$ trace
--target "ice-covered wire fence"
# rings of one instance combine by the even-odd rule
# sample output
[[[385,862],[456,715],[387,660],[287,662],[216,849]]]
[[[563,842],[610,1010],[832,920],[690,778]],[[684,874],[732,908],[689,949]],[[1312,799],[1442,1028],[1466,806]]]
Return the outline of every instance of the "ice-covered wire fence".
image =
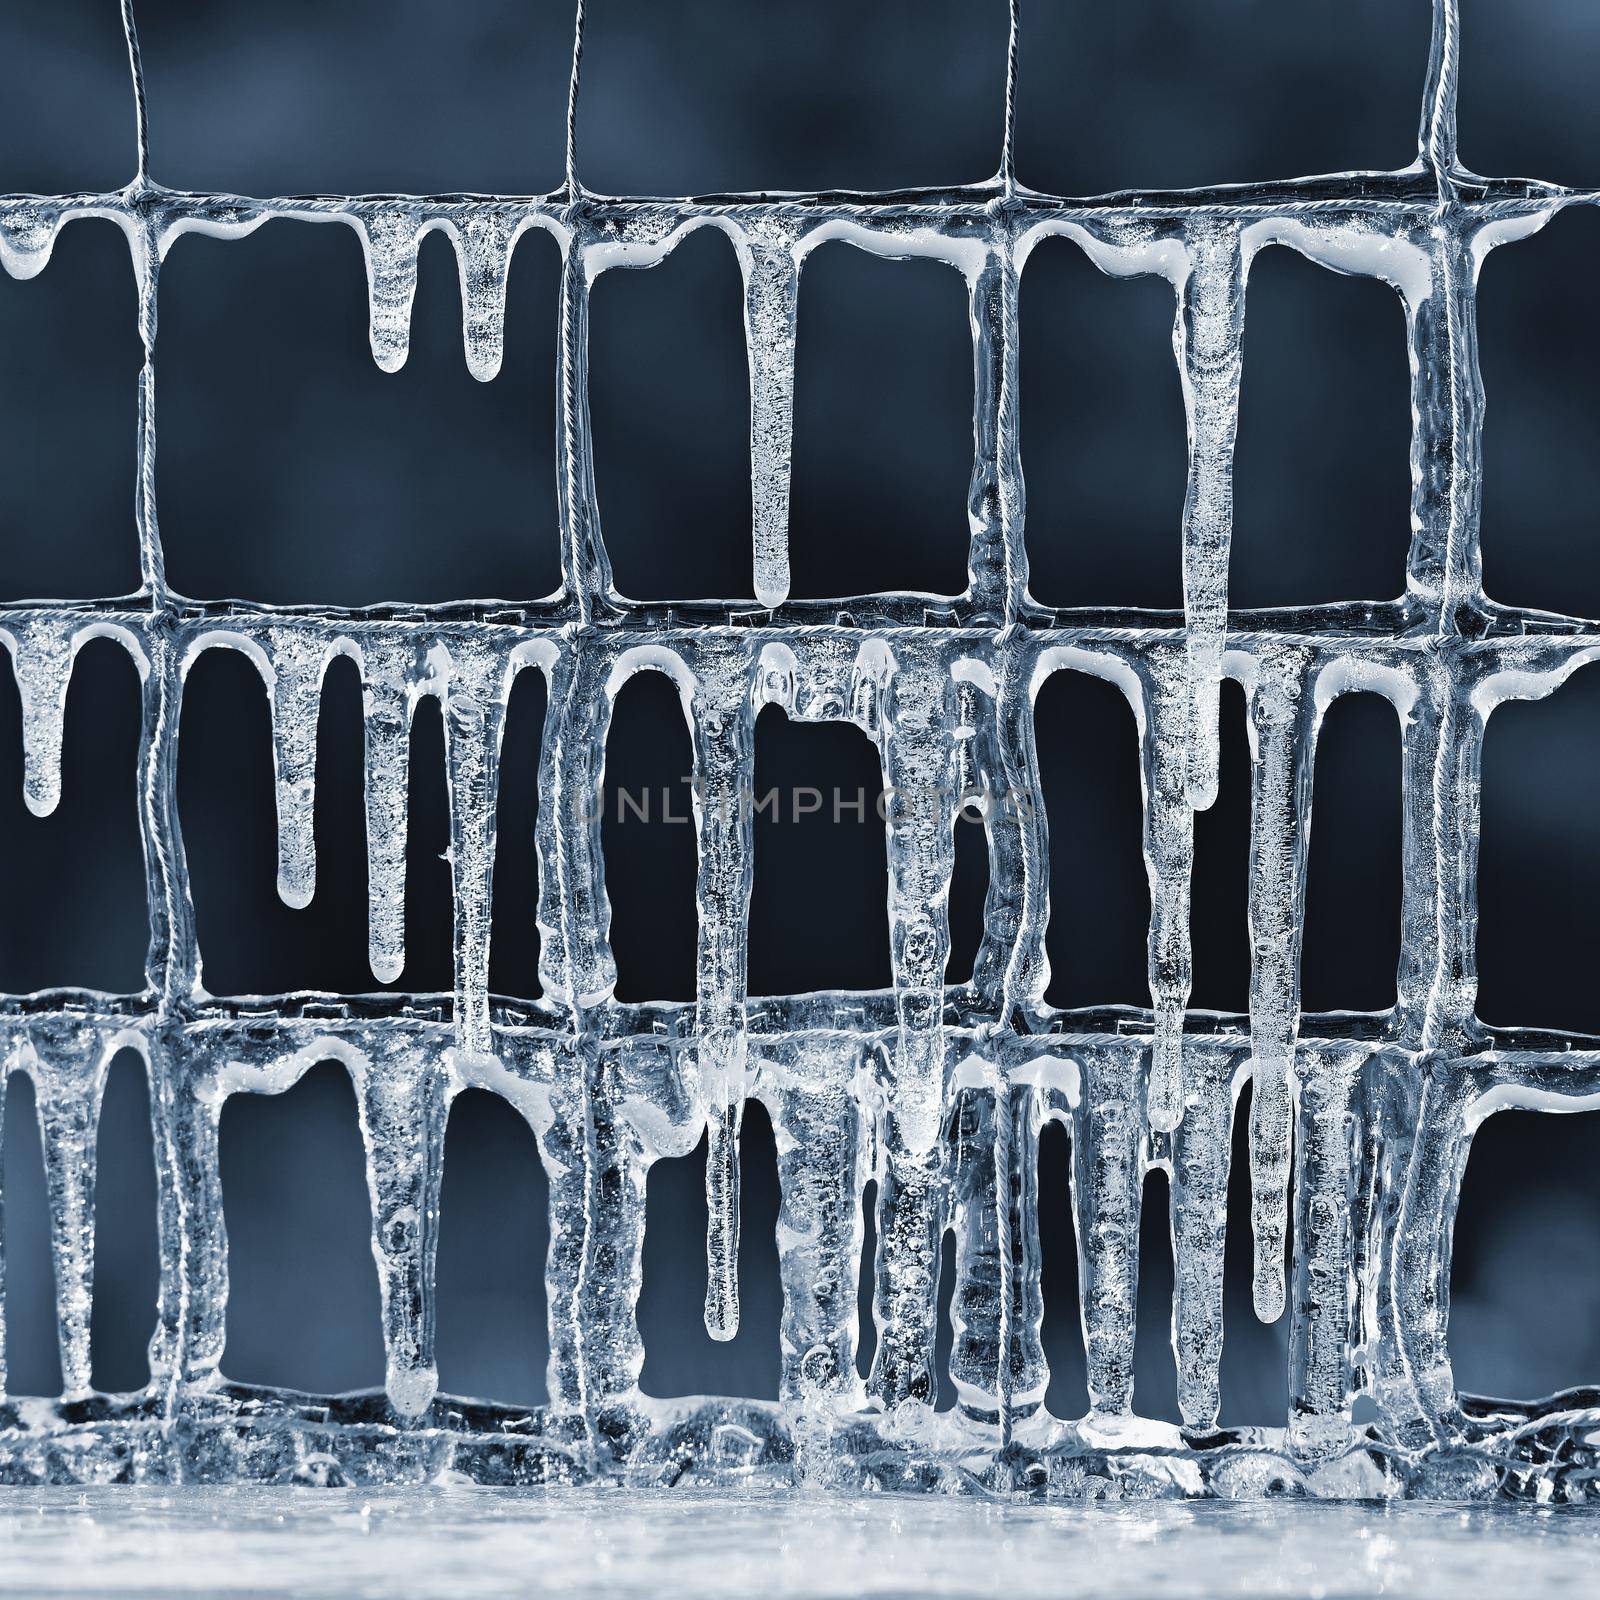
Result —
[[[66,688],[79,647],[107,635],[128,649],[143,681],[138,793],[152,932],[142,994],[56,990],[0,1000],[5,1061],[34,1080],[49,1180],[64,1398],[7,1407],[0,1442],[7,1476],[167,1479],[704,1476],[768,1469],[826,1481],[1078,1488],[1136,1477],[1181,1492],[1245,1493],[1289,1480],[1334,1492],[1520,1492],[1598,1420],[1577,1401],[1510,1411],[1461,1406],[1446,1351],[1451,1221],[1473,1128],[1497,1108],[1600,1105],[1600,1040],[1487,1028],[1475,1018],[1474,931],[1479,758],[1487,716],[1503,699],[1542,697],[1600,652],[1600,623],[1497,605],[1483,595],[1478,543],[1482,398],[1475,344],[1475,283],[1483,258],[1596,192],[1469,174],[1456,159],[1457,4],[1437,0],[1418,159],[1404,170],[1073,201],[1019,187],[1014,167],[1015,6],[999,175],[944,191],[662,200],[601,198],[581,189],[570,117],[566,185],[545,197],[255,199],[167,190],[151,179],[136,32],[123,4],[138,111],[138,174],[116,193],[0,198],[0,257],[14,278],[41,272],[64,224],[109,217],[129,240],[143,346],[135,501],[142,581],[132,596],[0,609],[23,708],[26,803],[40,815],[56,806]],[[544,228],[561,247],[558,468],[563,583],[541,601],[350,609],[190,601],[166,583],[156,505],[156,304],[162,258],[185,231],[236,239],[276,217],[350,225],[367,255],[373,357],[386,372],[405,363],[421,237],[440,229],[458,255],[468,367],[486,381],[500,368],[509,254],[523,231]],[[402,972],[408,738],[421,696],[444,710],[455,924],[452,994],[219,998],[205,992],[174,792],[184,674],[208,648],[238,649],[258,667],[272,706],[282,898],[312,899],[316,727],[324,672],[336,654],[354,658],[364,681],[370,968],[381,982]],[[885,257],[942,260],[967,282],[976,386],[967,591],[790,601],[787,520],[798,280],[809,251],[833,238]],[[1390,284],[1404,303],[1412,380],[1412,529],[1405,594],[1376,603],[1230,612],[1231,477],[1249,263],[1269,244]],[[1105,272],[1167,280],[1190,439],[1181,614],[1043,607],[1028,594],[1017,398],[1019,277],[1034,246],[1068,236]],[[590,293],[602,271],[655,264],[697,227],[724,231],[744,274],[755,603],[629,601],[614,591],[596,508],[586,386]],[[228,1094],[280,1091],[327,1058],[349,1069],[360,1107],[387,1354],[386,1393],[329,1399],[245,1389],[220,1377],[227,1281],[217,1130]],[[1124,692],[1139,724],[1151,911],[1148,1010],[1046,1008],[1047,820],[1038,806],[989,806],[986,929],[970,983],[945,984],[955,811],[962,794],[1037,795],[1033,697],[1054,671],[1095,673]],[[796,719],[852,721],[876,742],[886,788],[892,989],[749,1001],[745,980],[754,720],[769,703]],[[549,1405],[532,1411],[437,1396],[432,1268],[446,1109],[467,1085],[502,1094],[530,1119],[550,1174]],[[648,1166],[708,1136],[708,1329],[729,1338],[737,1326],[739,1119],[754,1096],[778,1129],[783,1363],[780,1401],[653,1402],[639,1394],[638,1296]],[[1299,959],[1312,763],[1322,713],[1351,689],[1387,696],[1403,725],[1403,957],[1391,1012],[1300,1016]],[[618,1004],[595,800],[614,693],[642,669],[673,679],[692,735],[699,856],[696,1002]],[[96,1111],[110,1059],[131,1046],[148,1066],[157,1155],[162,1273],[150,1388],[137,1396],[95,1396],[89,1365]],[[1193,816],[1215,797],[1222,678],[1245,687],[1252,747],[1250,1015],[1188,1014]],[[537,820],[542,1001],[495,998],[487,981],[499,742],[510,685],[527,668],[548,680]],[[1248,1079],[1257,1312],[1291,1316],[1287,1429],[1218,1431],[1225,1203],[1234,1108]],[[1090,1415],[1058,1420],[1045,1413],[1035,1154],[1046,1118],[1071,1125]],[[1134,1417],[1131,1366],[1142,1179],[1157,1164],[1171,1174],[1181,1431]],[[957,1235],[953,1417],[932,1414],[939,1240]],[[876,1356],[869,1380],[856,1378],[856,1287],[867,1179],[877,1180]]]

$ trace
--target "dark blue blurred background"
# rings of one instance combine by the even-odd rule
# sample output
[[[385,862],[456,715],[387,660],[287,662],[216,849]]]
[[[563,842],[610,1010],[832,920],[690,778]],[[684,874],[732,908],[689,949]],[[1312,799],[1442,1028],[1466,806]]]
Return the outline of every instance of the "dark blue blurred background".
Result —
[[[347,229],[276,223],[243,242],[180,239],[161,277],[159,506],[172,583],[190,595],[349,603],[546,594],[557,581],[553,435],[556,251],[537,233],[513,261],[505,372],[483,387],[464,368],[454,262],[442,237],[425,242],[409,364],[390,377],[370,361],[359,244]],[[155,177],[169,184],[254,192],[546,190],[560,181],[571,7],[537,0],[143,0]],[[941,183],[982,179],[998,164],[1005,0],[590,0],[579,170],[590,188],[617,193]],[[1070,193],[1402,165],[1412,156],[1429,31],[1426,0],[1032,0],[1025,6],[1018,164],[1024,183]],[[813,256],[803,278],[792,495],[796,594],[963,585],[972,376],[961,280],[938,263],[884,263],[836,243]],[[1397,594],[1408,540],[1408,390],[1400,308],[1391,291],[1269,250],[1251,273],[1232,586],[1241,606]],[[1037,250],[1023,278],[1022,421],[1035,594],[1052,603],[1178,604],[1184,437],[1165,284],[1104,279],[1063,240]],[[635,597],[748,595],[747,395],[737,267],[725,238],[703,233],[651,273],[611,272],[595,291],[591,395],[601,510],[620,588]],[[126,246],[111,224],[77,223],[37,281],[0,281],[0,598],[118,593],[136,584],[131,490],[137,345]],[[367,989],[359,682],[347,661],[330,673],[320,740],[318,897],[298,913],[275,897],[267,710],[252,667],[226,651],[203,658],[185,696],[179,797],[211,990]],[[339,1068],[322,1066],[282,1098],[237,1097],[222,1124],[232,1284],[225,1369],[234,1377],[326,1390],[381,1382],[382,1359],[354,1101]],[[1480,306],[1486,390],[1485,574],[1496,598],[1600,615],[1600,566],[1591,541],[1600,407],[1591,287],[1600,216],[1584,210],[1489,260]],[[62,807],[44,822],[23,811],[16,689],[0,684],[0,987],[140,987],[145,928],[133,786],[138,692],[127,657],[103,641],[85,649],[70,694]],[[1478,1137],[1459,1217],[1452,1346],[1464,1388],[1529,1396],[1600,1375],[1600,1235],[1593,1118],[1500,1115]],[[1484,761],[1480,1012],[1491,1020],[1600,1028],[1591,925],[1600,872],[1589,797],[1600,780],[1600,673],[1587,672],[1546,702],[1497,712]],[[1053,1002],[1143,1001],[1146,906],[1132,715],[1106,684],[1060,674],[1037,711],[1054,880]],[[446,1389],[525,1401],[543,1395],[545,1186],[530,1131],[505,1105],[476,1092],[458,1100],[449,1126],[440,1251],[440,1365]],[[1359,695],[1336,703],[1319,747],[1305,958],[1308,1008],[1391,1004],[1398,947],[1399,736],[1387,703]],[[1600,12],[1583,0],[1467,0],[1460,148],[1479,170],[1600,179]],[[132,172],[132,116],[115,0],[3,0],[0,191],[115,187]],[[756,1106],[745,1123],[744,1330],[725,1348],[703,1334],[703,1154],[654,1169],[642,1307],[650,1392],[776,1392],[776,1192],[770,1129]],[[816,820],[760,827],[750,958],[753,994],[887,981],[881,828]],[[143,1382],[156,1276],[153,1177],[141,1070],[125,1055],[114,1068],[102,1119],[95,1381],[114,1390]],[[613,820],[605,838],[623,999],[693,996],[693,831]],[[1221,799],[1197,822],[1195,1004],[1246,1003],[1247,755],[1240,693],[1228,690]],[[8,1351],[14,1392],[57,1388],[40,1163],[27,1083],[13,1080],[5,1120]],[[532,831],[542,687],[524,674],[507,723],[491,981],[502,994],[537,994]],[[442,733],[430,700],[414,736],[406,988],[449,987]],[[1282,1419],[1284,1330],[1252,1320],[1242,1159],[1233,1182],[1223,1414],[1234,1423]],[[1064,1134],[1050,1129],[1040,1158],[1052,1406],[1085,1405]],[[622,694],[608,753],[608,787],[681,789],[689,748],[670,686],[646,673]],[[876,757],[853,728],[792,726],[768,711],[758,731],[758,783],[875,787]],[[1141,1410],[1175,1417],[1164,1178],[1153,1175],[1146,1210],[1137,1369]],[[953,912],[957,975],[975,948],[986,868],[977,829],[963,828]]]

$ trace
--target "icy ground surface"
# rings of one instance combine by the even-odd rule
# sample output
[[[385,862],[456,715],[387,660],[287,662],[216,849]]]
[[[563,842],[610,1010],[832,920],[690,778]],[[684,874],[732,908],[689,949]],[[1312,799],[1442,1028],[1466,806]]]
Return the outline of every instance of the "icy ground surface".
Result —
[[[524,1493],[479,1489],[416,1493],[244,1488],[172,1492],[122,1487],[96,1490],[21,1489],[0,1494],[0,1589],[7,1594],[449,1596],[521,1594],[750,1596],[1021,1595],[1151,1596],[1404,1594],[1413,1597],[1595,1592],[1600,1583],[1600,1517],[1589,1511],[1486,1507],[1156,1503],[1084,1508],[1022,1507],[928,1496],[831,1502],[676,1494]]]

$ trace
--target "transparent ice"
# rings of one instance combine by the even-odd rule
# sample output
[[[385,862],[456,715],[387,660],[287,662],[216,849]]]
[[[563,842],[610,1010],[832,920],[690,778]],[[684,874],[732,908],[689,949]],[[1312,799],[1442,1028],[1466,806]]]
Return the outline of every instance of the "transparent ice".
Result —
[[[1126,1495],[1584,1499],[1597,1481],[1597,1391],[1520,1404],[1458,1395],[1446,1340],[1453,1208],[1474,1129],[1495,1110],[1600,1106],[1600,1042],[1476,1020],[1475,877],[1481,741],[1498,703],[1546,696],[1600,650],[1596,623],[1497,605],[1483,595],[1478,543],[1482,406],[1473,318],[1482,259],[1598,193],[1469,173],[1456,158],[1457,0],[1437,0],[1417,159],[1406,169],[1068,201],[1024,189],[1014,175],[1015,4],[1000,173],[985,184],[932,192],[665,200],[599,198],[581,188],[571,127],[565,185],[547,197],[241,197],[171,191],[152,181],[132,0],[123,3],[138,116],[138,173],[116,193],[0,198],[0,260],[17,279],[42,272],[63,225],[102,216],[124,229],[139,290],[138,591],[127,597],[0,609],[23,708],[26,803],[41,816],[57,805],[64,705],[76,651],[104,635],[127,648],[143,680],[138,792],[152,931],[144,992],[49,991],[0,1001],[6,1066],[33,1079],[49,1183],[64,1395],[0,1409],[0,1476],[16,1481],[741,1484]],[[156,511],[155,307],[162,259],[185,231],[236,239],[276,218],[349,225],[364,244],[377,365],[405,365],[421,237],[440,229],[457,251],[468,368],[486,382],[500,369],[509,253],[524,230],[547,230],[562,250],[558,426],[563,585],[546,599],[336,610],[186,600],[166,583]],[[451,994],[212,996],[204,987],[175,799],[179,704],[187,671],[210,648],[239,650],[258,668],[272,708],[281,898],[297,908],[313,899],[316,720],[328,663],[348,655],[364,679],[370,970],[383,983],[401,974],[409,724],[424,695],[444,711],[455,922]],[[816,245],[837,238],[884,257],[941,260],[967,282],[976,384],[967,592],[790,601],[787,516],[799,273]],[[1231,475],[1250,262],[1270,244],[1391,285],[1405,307],[1414,418],[1409,582],[1400,599],[1262,613],[1228,608]],[[1019,279],[1033,247],[1052,234],[1072,238],[1104,272],[1166,279],[1189,430],[1182,613],[1045,608],[1028,595],[1017,403]],[[585,384],[590,295],[601,272],[655,266],[695,228],[721,228],[741,261],[750,370],[753,606],[684,597],[652,606],[615,593],[597,515]],[[221,1375],[228,1264],[218,1165],[219,1113],[232,1093],[280,1093],[323,1059],[346,1067],[358,1097],[388,1361],[384,1391],[326,1398],[247,1387]],[[803,721],[851,721],[876,743],[886,787],[892,989],[750,1001],[745,987],[754,721],[767,704]],[[1138,719],[1150,894],[1149,1009],[1046,1007],[1047,820],[1039,806],[1032,703],[1046,677],[1064,669],[1115,683]],[[452,1096],[470,1086],[505,1097],[533,1126],[550,1180],[548,1405],[530,1409],[436,1392],[433,1271],[444,1127]],[[706,1328],[736,1332],[740,1117],[752,1097],[772,1116],[781,1179],[782,1385],[778,1402],[643,1397],[637,1307],[648,1169],[709,1140]],[[1298,974],[1314,757],[1320,718],[1348,691],[1379,693],[1395,706],[1404,742],[1403,957],[1392,1011],[1301,1016]],[[617,1003],[597,805],[612,699],[641,670],[672,678],[694,743],[699,932],[693,1005]],[[152,1088],[163,1269],[148,1389],[104,1396],[89,1387],[96,1117],[109,1062],[124,1047],[143,1056]],[[1219,688],[1225,676],[1246,690],[1253,770],[1249,1016],[1190,1012],[1193,819],[1217,794]],[[509,689],[525,668],[548,681],[537,830],[542,1001],[510,1002],[487,989],[498,757]],[[1249,1082],[1255,1313],[1291,1321],[1284,1427],[1231,1429],[1219,1407],[1224,1239],[1232,1119]],[[1149,1169],[1170,1175],[1181,1427],[1139,1417],[1131,1380],[1140,1206]],[[1071,1203],[1076,1224],[1090,1409],[1081,1419],[1046,1412],[1038,1207]],[[991,884],[972,981],[946,983],[955,812],[970,795],[984,804]],[[937,1269],[944,1232],[956,1235],[952,1413],[933,1410]],[[867,1182],[877,1183],[876,1360],[858,1380],[856,1294]],[[1071,1196],[1038,1194],[1037,1140],[1050,1119],[1071,1130]]]

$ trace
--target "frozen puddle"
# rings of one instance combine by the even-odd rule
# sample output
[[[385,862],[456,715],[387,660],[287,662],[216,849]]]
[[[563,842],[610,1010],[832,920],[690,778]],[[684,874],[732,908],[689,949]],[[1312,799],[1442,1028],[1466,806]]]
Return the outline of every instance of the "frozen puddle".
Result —
[[[165,1490],[120,1487],[85,1491],[18,1489],[0,1493],[0,1587],[6,1594],[412,1596],[470,1597],[515,1594],[758,1596],[997,1596],[1403,1595],[1444,1597],[1600,1590],[1600,1517],[1584,1511],[1404,1506],[1149,1503],[1087,1508],[1015,1506],[931,1497],[839,1501],[699,1495],[469,1489],[412,1493],[260,1488]]]

